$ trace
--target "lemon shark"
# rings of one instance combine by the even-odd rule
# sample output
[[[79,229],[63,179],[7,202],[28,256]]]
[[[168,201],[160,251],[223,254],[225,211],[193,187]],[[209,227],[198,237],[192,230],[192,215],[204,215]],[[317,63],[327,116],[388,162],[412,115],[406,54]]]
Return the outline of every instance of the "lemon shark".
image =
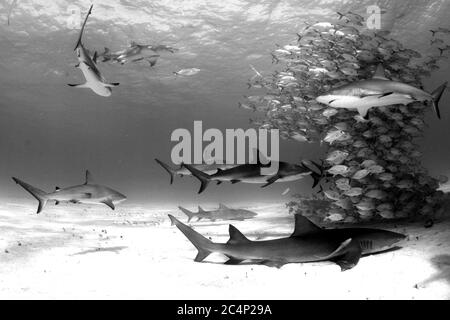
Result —
[[[76,46],[74,50],[76,50],[79,63],[75,67],[80,69],[86,79],[86,83],[82,84],[68,84],[69,86],[79,88],[89,88],[97,94],[101,96],[107,97],[111,96],[112,92],[111,88],[119,85],[119,83],[108,83],[102,75],[99,70],[96,63],[97,59],[97,51],[92,58],[82,43],[82,38],[85,26],[89,16],[92,11],[93,6],[92,4],[83,23]]]
[[[308,175],[311,175],[312,171],[305,164],[301,163],[300,165],[283,162],[278,162],[278,171],[272,175],[263,175],[261,172],[263,167],[270,167],[270,164],[264,164],[258,161],[258,163],[252,164],[253,163],[239,165],[232,168],[223,170],[219,169],[215,174],[207,174],[188,164],[182,164],[202,183],[198,193],[202,193],[208,185],[210,181],[215,181],[219,184],[223,182],[230,182],[233,184],[240,182],[247,183],[263,184],[262,188],[268,186],[276,182],[286,182],[298,180]]]
[[[356,109],[361,116],[366,119],[369,118],[367,114],[370,108],[394,105],[407,105],[414,102],[431,102],[436,115],[440,120],[439,101],[447,85],[447,81],[431,93],[425,91],[405,83],[390,80],[386,78],[383,66],[379,64],[375,73],[371,79],[361,80],[336,88],[316,98],[317,102],[336,108]]]
[[[94,183],[91,173],[87,169],[85,182],[84,184],[63,188],[56,187],[54,192],[48,193],[29,184],[15,177],[11,177],[15,182],[21,186],[34,197],[39,201],[37,213],[40,213],[48,201],[55,201],[56,206],[60,203],[73,203],[96,204],[105,204],[113,210],[115,209],[115,204],[119,203],[126,200],[126,196],[108,187],[100,185]]]
[[[295,217],[295,230],[289,237],[271,240],[253,241],[244,236],[235,226],[229,225],[230,240],[226,243],[215,243],[200,234],[171,215],[169,217],[171,221],[188,239],[197,249],[198,253],[193,261],[200,262],[214,252],[221,253],[228,257],[227,265],[235,265],[245,261],[257,264],[261,264],[278,268],[289,263],[300,263],[326,261],[332,261],[339,265],[343,271],[353,268],[359,261],[361,256],[381,252],[391,249],[405,237],[405,235],[380,229],[358,228],[322,229],[303,216],[298,214]]]
[[[243,209],[236,209],[230,208],[223,204],[219,204],[219,208],[215,210],[207,211],[202,208],[198,205],[198,212],[193,212],[184,208],[180,206],[178,207],[188,218],[187,222],[189,222],[195,217],[197,217],[197,222],[203,219],[212,221],[221,220],[237,220],[242,221],[246,219],[254,218],[257,214],[251,211]]]

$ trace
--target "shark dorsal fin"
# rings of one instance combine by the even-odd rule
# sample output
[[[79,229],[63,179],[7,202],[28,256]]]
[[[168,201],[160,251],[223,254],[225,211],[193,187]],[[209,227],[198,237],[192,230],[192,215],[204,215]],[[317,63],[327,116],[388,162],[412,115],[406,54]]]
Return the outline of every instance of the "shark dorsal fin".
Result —
[[[206,211],[200,206],[198,206],[198,211],[199,213],[203,213]]]
[[[228,207],[221,203],[219,205],[219,209],[230,209]]]
[[[245,237],[237,228],[232,225],[229,225],[229,230],[230,238],[227,244],[236,244],[250,242],[250,240]]]
[[[85,185],[90,184],[94,183],[93,182],[93,179],[92,174],[88,171],[90,170],[86,170],[86,174]]]
[[[55,189],[55,191],[59,191],[60,189],[60,187],[56,186]]]
[[[321,230],[321,228],[316,225],[308,219],[300,214],[296,214],[295,217],[295,227],[294,231],[291,236],[292,237],[296,236],[300,236],[316,232]]]
[[[372,78],[374,79],[389,80],[386,77],[384,68],[382,64],[378,64],[377,67],[377,68]]]

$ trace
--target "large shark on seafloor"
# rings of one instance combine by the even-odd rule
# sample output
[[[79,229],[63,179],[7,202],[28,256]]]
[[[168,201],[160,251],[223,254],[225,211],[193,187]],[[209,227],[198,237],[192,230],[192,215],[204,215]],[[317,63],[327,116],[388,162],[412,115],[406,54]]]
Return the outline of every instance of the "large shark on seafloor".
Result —
[[[270,163],[265,165],[258,161],[256,164],[242,164],[226,170],[219,170],[214,174],[208,174],[197,169],[191,165],[183,164],[201,183],[201,186],[198,193],[202,193],[206,188],[210,181],[215,181],[219,184],[223,182],[230,182],[233,184],[240,182],[247,183],[263,184],[262,188],[268,186],[276,182],[282,182],[295,181],[312,174],[312,170],[307,167],[304,162],[299,165],[282,162],[278,162],[278,171],[272,175],[263,175],[261,170],[265,167],[270,167]]]
[[[405,238],[405,235],[380,229],[356,228],[330,229],[322,229],[298,213],[295,217],[295,228],[293,233],[290,237],[278,239],[261,241],[251,241],[232,225],[229,226],[230,240],[226,243],[215,243],[201,235],[188,226],[184,224],[171,215],[169,217],[171,221],[188,239],[197,249],[198,253],[194,261],[201,262],[213,252],[225,254],[229,259],[225,264],[232,265],[238,264],[244,261],[278,267],[288,263],[299,263],[325,261],[329,260],[334,262],[340,266],[342,271],[350,269],[357,264],[361,256],[384,251],[391,249],[400,241]]]
[[[242,221],[246,219],[254,218],[257,214],[251,211],[243,209],[235,209],[227,207],[223,204],[219,204],[219,208],[215,210],[207,211],[202,208],[198,205],[198,212],[193,212],[186,209],[180,206],[178,207],[188,218],[187,222],[190,222],[192,218],[196,217],[198,222],[203,219],[212,221],[221,220],[235,220]]]
[[[39,201],[37,213],[40,213],[48,201],[55,201],[56,206],[60,203],[73,203],[96,204],[105,204],[113,210],[115,209],[115,204],[119,203],[126,200],[126,196],[108,187],[96,184],[94,184],[92,176],[89,171],[86,171],[86,179],[84,184],[65,188],[56,187],[54,192],[48,193],[30,185],[14,177],[12,179],[21,186]]]
[[[367,114],[370,108],[377,107],[395,105],[399,104],[403,105],[407,105],[413,102],[423,102],[427,101],[431,102],[437,116],[440,120],[440,113],[438,103],[447,85],[447,81],[430,94],[420,89],[404,83],[387,79],[382,65],[380,63],[372,79],[360,80],[334,89],[324,94],[317,97],[316,101],[327,105],[336,108],[356,109],[363,118],[367,119]]]
[[[87,82],[83,84],[67,84],[70,86],[78,88],[89,88],[97,94],[101,96],[108,97],[112,94],[111,88],[119,85],[119,83],[108,83],[105,79],[101,74],[97,67],[96,60],[97,62],[97,53],[91,58],[89,53],[84,47],[82,43],[82,38],[85,26],[89,16],[91,14],[93,5],[92,4],[82,26],[77,43],[75,48],[79,62],[79,63],[75,66],[81,70]]]

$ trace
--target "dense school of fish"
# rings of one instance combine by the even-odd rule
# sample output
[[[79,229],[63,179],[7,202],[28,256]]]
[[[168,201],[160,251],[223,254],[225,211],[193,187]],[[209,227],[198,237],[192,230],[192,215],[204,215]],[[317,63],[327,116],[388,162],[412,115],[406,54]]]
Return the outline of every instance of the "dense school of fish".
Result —
[[[431,30],[429,56],[424,57],[418,52],[407,48],[384,31],[373,31],[365,29],[356,14],[340,14],[335,23],[321,22],[306,26],[303,31],[297,34],[297,41],[283,46],[278,46],[272,53],[273,62],[282,64],[286,68],[269,75],[265,75],[250,65],[255,74],[249,81],[249,88],[264,89],[265,94],[248,96],[239,107],[265,113],[263,117],[251,120],[258,127],[279,129],[282,137],[302,142],[321,142],[329,147],[322,165],[317,164],[317,171],[323,177],[320,194],[308,199],[321,202],[319,213],[323,219],[334,221],[357,221],[383,217],[387,219],[410,216],[416,213],[428,215],[438,210],[441,193],[436,191],[440,182],[445,183],[448,177],[432,178],[420,162],[421,154],[413,140],[422,136],[425,127],[424,116],[427,109],[424,102],[414,101],[407,105],[384,106],[370,109],[366,119],[353,110],[342,108],[335,108],[316,101],[318,96],[335,88],[364,79],[371,79],[378,65],[383,65],[385,76],[389,79],[418,88],[422,88],[422,77],[431,75],[432,71],[439,69],[439,61],[448,59],[449,46],[445,40],[449,30],[442,28]],[[304,195],[290,205],[302,211],[312,205]],[[445,83],[438,95],[444,91]]]

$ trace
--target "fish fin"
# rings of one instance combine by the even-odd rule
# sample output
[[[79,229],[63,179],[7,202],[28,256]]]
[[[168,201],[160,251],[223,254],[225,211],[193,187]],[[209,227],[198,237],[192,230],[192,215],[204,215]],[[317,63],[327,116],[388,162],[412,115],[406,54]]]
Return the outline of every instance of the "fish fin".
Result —
[[[108,47],[104,47],[104,51],[103,55],[104,55],[110,52],[110,49]]]
[[[196,214],[195,213],[188,210],[180,206],[177,207],[188,217],[187,223],[188,222],[190,222],[192,218],[196,216]]]
[[[217,185],[220,185],[222,182],[223,181],[217,181]]]
[[[226,256],[230,259],[228,260],[223,264],[228,265],[236,265],[240,263],[245,260],[235,258],[230,256]]]
[[[89,170],[86,170],[85,175],[85,183],[84,183],[85,185],[94,183],[94,180],[92,175]]]
[[[439,119],[441,118],[440,113],[439,106],[439,102],[445,89],[446,89],[448,83],[447,81],[444,83],[436,89],[431,93],[433,100],[432,102],[433,108],[436,114]]]
[[[240,182],[240,180],[236,179],[234,179],[230,181],[232,184],[235,184]]]
[[[82,88],[88,88],[90,87],[86,84],[88,83],[83,83],[85,84],[69,84],[67,85],[71,87]]]
[[[170,177],[170,184],[173,184],[174,176],[176,172],[175,171],[175,170],[168,165],[156,158],[155,157],[155,161],[159,164],[169,173]]]
[[[37,214],[40,213],[46,204],[48,200],[48,194],[42,190],[32,186],[14,177],[12,177],[13,180],[28,192],[35,198],[39,201],[37,212]]]
[[[103,203],[109,207],[113,210],[115,210],[115,207],[111,199],[108,199],[101,202]]]
[[[60,189],[60,187],[56,186],[55,189],[55,191],[59,191]]]
[[[275,175],[269,178],[266,183],[262,186],[260,187],[262,188],[266,187],[274,183],[279,179],[281,178],[281,176],[277,174],[278,175]]]
[[[184,164],[185,163],[181,164],[192,173],[201,183],[201,184],[200,188],[198,192],[199,194],[203,192],[207,187],[210,181],[211,177],[211,176],[197,169],[190,165]]]
[[[55,201],[55,205],[59,205],[60,201]]]
[[[194,260],[194,261],[198,262],[202,261],[213,252],[210,249],[211,245],[213,245],[213,242],[203,236],[171,215],[169,213],[169,217],[173,225],[175,225],[188,239],[197,249],[198,253]]]
[[[230,208],[225,205],[221,203],[219,205],[219,209],[225,209],[225,210]]]
[[[157,55],[153,55],[145,59],[147,60],[147,61],[150,65],[150,67],[153,67],[156,63],[158,59],[161,56]]]
[[[322,230],[320,227],[316,225],[311,221],[302,215],[300,214],[296,214],[295,217],[295,225],[293,233],[292,232],[291,237],[302,236],[308,234],[317,232]]]
[[[382,64],[379,64],[378,63],[377,68],[372,78],[375,79],[388,80],[385,75],[385,71],[384,68]]]
[[[107,87],[116,87],[120,85],[120,83],[104,83],[104,86]]]
[[[378,98],[380,98],[388,96],[394,93],[392,92],[388,92],[386,93],[385,93],[379,96]]]
[[[234,244],[245,243],[252,242],[242,234],[237,228],[230,224],[229,227],[229,232],[230,238],[227,244]]]
[[[346,250],[345,254],[342,255],[331,260],[337,264],[341,267],[341,271],[345,271],[350,269],[357,265],[359,261],[362,254],[362,250],[358,242],[354,240],[353,240],[346,246]]]
[[[97,51],[95,51],[92,59],[95,64],[97,64],[97,61],[98,55]]]
[[[320,182],[322,178],[322,175],[317,173],[313,171],[311,171],[311,176],[313,179],[313,183],[312,188],[314,189]]]
[[[89,16],[92,12],[93,4],[92,4],[86,16],[81,29],[80,32],[79,37],[77,41],[76,45],[74,49],[74,51],[80,46],[82,45],[82,37],[84,30],[86,24]]]
[[[358,110],[359,115],[365,119],[367,118],[368,112],[371,107],[357,107],[357,112]]]
[[[73,67],[78,68],[79,68],[80,64],[81,63],[78,63]]]
[[[262,260],[264,261],[260,261],[260,264],[270,267],[275,267],[279,269],[280,268],[287,263],[280,261]]]

